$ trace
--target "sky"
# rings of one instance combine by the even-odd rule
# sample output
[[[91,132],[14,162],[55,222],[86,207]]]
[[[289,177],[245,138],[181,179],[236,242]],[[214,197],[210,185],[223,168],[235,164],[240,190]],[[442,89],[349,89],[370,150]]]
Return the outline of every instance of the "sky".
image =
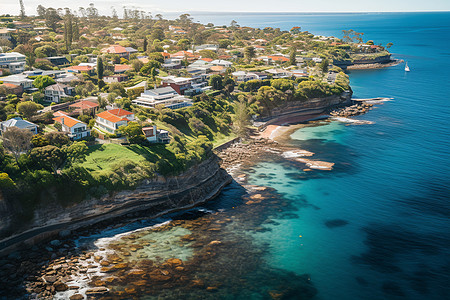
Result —
[[[114,6],[121,16],[125,2],[128,8],[137,8],[153,14],[168,12],[191,12],[198,11],[221,12],[383,12],[424,11],[450,11],[450,0],[256,0],[228,0],[224,1],[204,0],[176,0],[164,1],[134,0],[128,1],[116,0],[23,0],[28,15],[36,14],[36,7],[40,4],[46,7],[63,8],[68,7],[77,11],[79,7],[86,7],[93,2],[102,14],[111,14],[111,6]],[[18,15],[20,9],[19,4],[19,0],[0,0],[0,14],[11,14]]]

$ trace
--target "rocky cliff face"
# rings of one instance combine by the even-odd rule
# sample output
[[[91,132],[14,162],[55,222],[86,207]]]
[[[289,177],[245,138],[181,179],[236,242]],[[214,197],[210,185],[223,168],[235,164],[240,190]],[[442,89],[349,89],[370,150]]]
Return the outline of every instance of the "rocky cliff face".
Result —
[[[32,244],[54,235],[63,230],[69,231],[88,226],[110,219],[146,210],[149,218],[168,211],[194,206],[212,198],[226,185],[231,182],[231,178],[224,170],[219,167],[219,160],[217,156],[213,156],[179,176],[165,179],[161,177],[143,182],[139,187],[131,191],[124,191],[103,196],[99,199],[88,199],[71,207],[63,207],[57,204],[53,203],[35,209],[34,217],[25,227],[20,230],[11,227],[9,222],[2,222],[11,218],[11,212],[6,209],[0,210],[0,218],[1,222],[0,229],[3,234],[0,244],[0,253],[10,251],[22,243]],[[6,237],[6,232],[14,232]]]
[[[340,95],[336,95],[324,98],[311,99],[306,102],[300,101],[290,101],[272,111],[272,118],[269,119],[265,125],[289,123],[293,123],[298,122],[299,119],[303,117],[324,114],[337,107],[349,105],[351,104],[352,91],[347,91]]]

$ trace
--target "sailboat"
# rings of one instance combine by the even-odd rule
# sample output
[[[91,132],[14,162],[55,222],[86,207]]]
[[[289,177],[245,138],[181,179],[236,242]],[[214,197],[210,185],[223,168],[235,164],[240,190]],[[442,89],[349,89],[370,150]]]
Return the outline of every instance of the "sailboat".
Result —
[[[405,70],[407,72],[411,71],[410,70],[409,66],[408,65],[406,61]]]

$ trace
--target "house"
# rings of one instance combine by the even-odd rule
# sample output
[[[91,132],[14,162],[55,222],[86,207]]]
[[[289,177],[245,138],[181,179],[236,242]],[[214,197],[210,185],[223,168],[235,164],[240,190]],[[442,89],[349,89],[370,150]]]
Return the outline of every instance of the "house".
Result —
[[[16,127],[20,129],[25,129],[30,130],[33,134],[37,134],[38,132],[38,126],[35,124],[31,122],[24,120],[23,119],[19,117],[15,117],[6,121],[0,122],[0,135],[2,135],[7,129],[12,127]]]
[[[183,59],[191,60],[191,61],[196,59],[200,57],[199,56],[192,53],[193,52],[187,51],[179,51],[170,55],[170,58],[175,59],[180,59],[185,60]]]
[[[69,105],[69,108],[73,109],[74,111],[75,112],[81,115],[83,114],[94,115],[97,110],[99,109],[99,105],[98,104],[88,100],[82,100],[80,101]]]
[[[117,75],[105,76],[103,77],[103,81],[106,83],[110,84],[114,82],[121,82],[128,81],[128,75],[122,74],[115,74]]]
[[[274,79],[285,78],[292,76],[290,75],[292,74],[288,71],[283,69],[268,69],[270,70],[266,70],[265,72],[271,75]]]
[[[177,59],[173,58],[175,59],[166,59],[164,63],[162,65],[163,68],[168,69],[181,69],[182,67],[182,61],[181,59]]]
[[[59,114],[61,115],[52,119],[56,122],[61,124],[62,132],[67,133],[68,137],[72,140],[77,140],[86,137],[90,136],[90,130],[88,129],[86,124],[72,117],[66,115],[62,115],[60,114],[64,114],[62,113]]]
[[[129,59],[130,55],[138,52],[137,50],[131,47],[125,47],[118,45],[111,45],[111,46],[104,48],[100,51],[103,53],[117,54],[118,56],[122,58]]]
[[[8,83],[2,83],[1,85],[0,83],[0,87],[3,87],[7,89],[7,93],[10,94],[14,94],[18,96],[21,96],[23,93],[23,88],[19,85]]]
[[[7,68],[13,74],[17,74],[23,72],[26,62],[26,56],[20,53],[16,52],[11,52],[9,53],[0,53],[0,68]]]
[[[286,56],[276,55],[270,55],[268,56],[267,56],[271,61],[276,62],[282,63],[290,61],[289,60],[289,58],[285,57]]]
[[[177,109],[189,106],[192,106],[192,102],[190,99],[180,95],[170,86],[158,88],[144,91],[138,98],[132,101],[132,103],[140,106],[154,108],[159,105],[162,105],[167,108],[173,109]]]
[[[26,75],[20,74],[15,74],[17,75],[12,75],[4,77],[3,76],[0,80],[4,83],[7,83],[17,85],[22,87],[23,91],[27,91],[31,89],[33,89],[33,84],[32,86],[33,80],[29,79]]]
[[[250,80],[254,80],[252,79],[259,80],[263,80],[268,79],[268,75],[266,73],[262,72],[250,72],[246,75],[253,78],[249,79]]]
[[[93,75],[94,73],[94,67],[93,67],[89,65],[84,65],[86,66],[71,66],[67,68],[63,69],[66,70],[67,72],[76,73],[86,73],[90,75]]]
[[[170,141],[169,132],[165,130],[157,130],[156,125],[154,125],[154,126],[142,128],[142,131],[145,137],[149,142],[154,143],[166,143],[164,144],[170,143]]]
[[[64,56],[56,56],[54,57],[46,57],[46,58],[49,62],[55,66],[59,66],[58,67],[70,65],[70,63],[68,59]]]
[[[184,95],[185,90],[189,90],[191,88],[192,84],[192,78],[180,77],[170,76],[166,76],[168,77],[160,77],[162,86],[164,87],[169,86],[173,88],[179,95]]]
[[[11,30],[10,30],[7,28],[0,28],[0,38],[7,39],[7,40],[11,40]]]
[[[219,49],[219,45],[217,44],[204,44],[202,45],[194,46],[194,51],[209,50],[217,52]]]
[[[101,131],[105,131],[111,134],[115,134],[120,126],[126,126],[129,121],[134,121],[134,113],[121,109],[114,109],[106,111],[96,114],[96,127]]]
[[[131,65],[127,65],[115,64],[114,67],[114,73],[117,74],[125,73],[127,71],[131,70]]]
[[[66,85],[61,83],[56,83],[54,84],[49,86],[45,88],[44,93],[45,97],[43,98],[47,101],[56,102],[54,103],[59,103],[62,98],[70,97],[75,95],[75,88]]]
[[[221,66],[225,68],[231,67],[233,63],[226,60],[217,59],[219,60],[214,60],[210,63],[213,64],[215,66]]]
[[[329,72],[327,76],[327,83],[330,84],[334,84],[336,80],[338,73],[333,72]]]

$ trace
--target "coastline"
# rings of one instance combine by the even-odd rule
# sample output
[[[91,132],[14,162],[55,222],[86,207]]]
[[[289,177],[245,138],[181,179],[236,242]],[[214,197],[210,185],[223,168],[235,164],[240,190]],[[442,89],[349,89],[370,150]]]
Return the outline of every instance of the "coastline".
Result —
[[[380,63],[360,64],[356,64],[347,66],[347,70],[363,70],[376,69],[380,69],[398,65],[404,62],[404,60],[400,59],[401,60],[395,59],[397,60],[392,60],[391,62],[385,63]]]

